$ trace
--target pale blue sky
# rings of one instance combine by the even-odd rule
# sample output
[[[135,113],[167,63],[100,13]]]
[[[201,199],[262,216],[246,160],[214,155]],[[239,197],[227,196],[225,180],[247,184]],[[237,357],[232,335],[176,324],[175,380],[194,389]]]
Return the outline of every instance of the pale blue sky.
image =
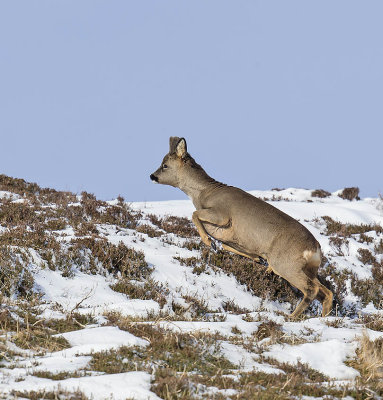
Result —
[[[248,190],[287,187],[323,188],[332,191],[345,186],[360,186],[362,196],[374,196],[383,191],[382,169],[383,143],[383,1],[375,1],[303,1],[145,0],[80,0],[32,1],[0,0],[0,124],[1,146],[0,173],[35,181],[42,185],[78,192],[85,189],[106,200],[121,194],[129,201],[185,198],[178,189],[152,184],[148,177],[159,165],[168,148],[168,136],[182,136],[187,139],[189,151],[213,178]]]

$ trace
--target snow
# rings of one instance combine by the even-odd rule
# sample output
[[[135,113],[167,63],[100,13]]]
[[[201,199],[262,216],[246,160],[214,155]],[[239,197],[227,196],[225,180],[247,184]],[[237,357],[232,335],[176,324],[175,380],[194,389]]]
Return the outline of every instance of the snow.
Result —
[[[0,391],[8,392],[12,390],[55,390],[59,387],[63,389],[74,391],[79,389],[89,396],[95,399],[101,399],[108,398],[112,392],[115,399],[123,399],[131,397],[139,399],[154,399],[159,398],[150,391],[150,374],[139,372],[102,376],[97,376],[74,378],[56,381],[25,375],[26,372],[43,372],[47,371],[54,374],[64,371],[73,372],[84,369],[92,358],[86,354],[114,349],[124,346],[137,346],[146,347],[150,343],[116,327],[108,326],[100,327],[90,327],[81,330],[64,333],[56,336],[61,336],[68,340],[72,347],[42,356],[34,355],[29,359],[19,362],[19,367],[9,369],[3,368],[0,377]],[[20,378],[24,379],[19,382]]]
[[[303,363],[307,363],[310,367],[319,371],[330,378],[337,379],[353,379],[360,375],[356,370],[344,364],[348,357],[354,354],[356,347],[356,343],[346,343],[336,339],[326,341],[314,343],[306,343],[299,345],[295,345],[277,344],[270,347],[270,350],[263,353],[265,357],[276,359],[277,361],[295,364],[299,361]]]
[[[82,354],[86,354],[108,350],[117,348],[121,346],[148,346],[148,341],[136,337],[128,332],[120,330],[118,327],[104,326],[102,327],[94,327],[65,333],[55,336],[61,336],[68,340],[72,347],[69,349],[62,350],[61,353],[65,355]]]
[[[230,343],[222,341],[220,344],[222,354],[231,362],[239,367],[241,371],[253,371],[253,370],[270,374],[284,374],[284,371],[265,363],[259,363],[254,360],[259,359],[259,355],[253,354],[247,351],[240,346]]]
[[[21,198],[21,196],[15,193],[14,193],[7,191],[1,191],[0,189],[0,198],[2,198],[12,200],[17,200]]]
[[[160,217],[171,215],[190,218],[195,209],[191,201],[192,200],[174,200],[172,201],[166,201],[144,202],[135,202],[129,204],[133,210],[141,211],[147,214],[154,214]]]
[[[193,332],[197,331],[211,333],[217,333],[228,337],[232,335],[232,328],[237,327],[244,335],[249,336],[257,331],[260,322],[245,322],[240,315],[227,315],[226,320],[221,322],[195,321],[160,321],[159,325],[164,328],[178,332]]]
[[[235,303],[240,307],[246,308],[252,311],[258,309],[261,305],[262,301],[248,292],[236,281],[234,277],[227,275],[220,271],[197,275],[193,273],[191,268],[186,266],[181,266],[179,262],[173,257],[189,257],[196,256],[198,253],[173,245],[165,244],[161,242],[156,238],[151,238],[146,236],[144,242],[139,241],[132,235],[132,231],[126,230],[125,233],[121,230],[117,233],[109,227],[105,226],[103,230],[108,232],[108,240],[112,243],[117,244],[121,241],[128,246],[145,253],[145,258],[147,262],[156,267],[152,275],[154,280],[166,284],[176,298],[182,295],[190,295],[199,297],[206,301],[212,310],[217,310],[221,308],[223,301],[229,301],[235,298]]]
[[[91,360],[91,356],[71,356],[62,352],[55,353],[50,353],[43,357],[36,357],[19,364],[35,372],[48,371],[54,374],[56,374],[64,371],[69,372],[74,372],[85,368]]]
[[[160,398],[150,391],[151,376],[144,372],[134,371],[130,372],[110,375],[92,376],[53,381],[47,379],[29,376],[24,380],[13,384],[12,389],[18,391],[28,391],[32,389],[35,391],[43,390],[52,391],[59,389],[75,392],[73,391],[81,390],[86,396],[95,400],[102,400],[112,398],[115,400],[124,400],[128,398],[133,398],[137,400],[158,400]],[[0,390],[4,393],[9,392],[10,388],[3,384],[0,384]]]
[[[308,337],[312,340],[330,340],[334,339],[338,340],[351,341],[355,340],[355,338],[360,337],[365,333],[369,336],[371,340],[375,340],[383,336],[383,332],[377,332],[366,328],[360,325],[355,325],[351,319],[346,317],[341,319],[342,323],[341,329],[326,325],[326,322],[330,323],[340,319],[336,317],[327,317],[325,318],[311,318],[302,322],[285,322],[283,325],[283,330],[288,334],[302,335],[305,330],[310,333]]]
[[[36,272],[34,276],[36,286],[39,291],[44,294],[43,299],[48,302],[54,302],[59,303],[63,310],[69,312],[78,308],[78,304],[81,302],[79,312],[97,314],[101,315],[108,311],[116,311],[120,312],[124,315],[145,315],[149,312],[159,312],[159,305],[155,301],[149,300],[129,299],[126,295],[113,291],[109,286],[115,282],[112,278],[106,278],[100,275],[89,275],[77,270],[74,278],[66,278],[61,275],[59,271],[53,271],[47,268],[43,269],[39,268]]]
[[[338,319],[334,317],[329,317],[325,318],[312,318],[303,322],[285,322],[282,329],[288,334],[295,334],[306,339],[316,341],[313,343],[306,343],[294,346],[277,344],[270,347],[269,350],[263,353],[263,356],[273,358],[281,362],[287,362],[295,364],[298,360],[321,372],[328,377],[335,379],[352,379],[359,375],[358,371],[344,365],[344,361],[351,357],[355,356],[357,341],[363,334],[367,334],[371,340],[375,340],[383,336],[383,332],[378,332],[367,329],[361,326],[355,326],[349,318],[342,319],[342,324],[347,325],[340,328],[336,328],[326,325],[326,321],[330,322]],[[305,329],[309,334],[305,335]]]
[[[97,230],[113,244],[121,242],[138,251],[143,251],[147,261],[153,269],[152,278],[164,286],[169,292],[164,310],[171,312],[171,302],[188,306],[183,296],[193,296],[202,301],[215,313],[207,316],[210,320],[186,320],[156,319],[161,306],[153,300],[135,299],[114,291],[110,287],[116,280],[111,276],[91,275],[75,270],[73,277],[63,277],[60,272],[41,267],[39,256],[31,250],[34,261],[32,268],[36,287],[41,293],[45,302],[45,307],[39,317],[61,319],[73,311],[94,316],[97,323],[84,329],[61,334],[70,344],[71,348],[51,353],[43,354],[17,349],[20,356],[16,368],[6,365],[0,372],[0,392],[8,393],[12,390],[53,390],[59,387],[71,391],[79,389],[87,396],[96,399],[112,398],[159,399],[150,389],[152,377],[147,372],[137,371],[118,374],[103,374],[90,372],[91,376],[86,376],[55,381],[31,376],[33,372],[49,371],[53,373],[82,371],[89,365],[92,353],[106,350],[117,349],[121,346],[150,346],[148,341],[135,336],[114,326],[101,326],[106,312],[117,311],[121,316],[142,317],[154,316],[151,322],[164,329],[176,332],[203,332],[220,334],[219,346],[221,353],[241,371],[260,371],[271,374],[284,374],[267,359],[295,364],[299,361],[333,379],[351,382],[360,374],[344,362],[354,357],[359,338],[365,333],[373,340],[382,337],[383,333],[364,328],[349,318],[342,318],[338,328],[336,317],[318,318],[314,317],[298,322],[289,321],[287,316],[291,311],[291,304],[281,304],[273,299],[262,299],[253,295],[233,277],[219,270],[208,269],[205,273],[194,274],[192,268],[181,264],[174,257],[196,257],[198,253],[179,246],[185,240],[170,234],[165,236],[169,242],[128,229],[117,229],[110,225],[99,225]],[[349,201],[339,198],[336,191],[326,199],[311,198],[311,190],[290,188],[279,191],[250,191],[253,195],[270,199],[269,203],[296,218],[310,230],[320,243],[323,251],[327,256],[331,255],[333,265],[339,270],[350,270],[363,279],[371,278],[371,266],[363,265],[356,256],[358,248],[373,249],[374,244],[359,243],[356,237],[349,238],[348,248],[342,248],[344,256],[336,255],[323,231],[323,223],[318,219],[326,215],[343,223],[364,224],[383,224],[383,212],[377,205],[377,199],[363,199],[359,201]],[[151,213],[161,217],[172,215],[190,218],[195,208],[190,200],[130,203],[131,208],[143,212],[143,223],[150,223],[144,218]],[[233,337],[251,340],[262,321],[277,321],[286,337],[298,337],[300,344],[272,343],[268,338],[258,343],[257,353],[247,350],[237,342],[233,343]],[[238,306],[249,311],[246,316],[225,313],[222,304],[231,300]],[[75,236],[71,226],[57,233],[63,241],[69,241]],[[359,311],[363,313],[383,313],[371,304]],[[9,197],[14,201],[24,200],[19,196],[8,192],[0,192],[0,197]],[[348,293],[346,299],[351,303],[356,303],[358,299]],[[213,387],[204,389],[213,393],[223,392]],[[371,232],[371,238],[378,240],[375,232]],[[227,395],[236,394],[228,389]],[[0,233],[6,228],[0,226]]]

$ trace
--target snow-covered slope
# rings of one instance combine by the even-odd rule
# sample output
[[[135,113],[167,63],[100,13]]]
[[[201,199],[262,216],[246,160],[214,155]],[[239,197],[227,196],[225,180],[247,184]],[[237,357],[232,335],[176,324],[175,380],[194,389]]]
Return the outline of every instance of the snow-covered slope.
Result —
[[[73,196],[63,209],[70,210],[70,216],[56,212],[61,206],[59,201],[42,201],[35,215],[54,210],[46,217],[52,221],[65,218],[63,225],[50,230],[46,225],[42,234],[59,242],[60,251],[53,245],[50,260],[43,248],[29,242],[21,245],[7,238],[21,224],[3,216],[0,228],[3,248],[22,248],[27,251],[21,259],[20,277],[3,297],[2,349],[3,355],[0,377],[0,391],[5,398],[12,393],[25,398],[31,390],[39,393],[61,391],[63,398],[79,390],[85,396],[97,399],[153,399],[165,397],[165,382],[173,399],[188,388],[184,398],[245,398],[256,387],[278,388],[274,380],[268,384],[260,373],[278,377],[294,395],[304,393],[308,385],[319,385],[317,398],[329,393],[328,382],[333,380],[341,393],[353,393],[356,379],[363,373],[352,360],[357,358],[363,335],[373,342],[383,336],[380,312],[381,281],[377,280],[383,265],[383,234],[379,227],[383,225],[382,203],[380,199],[344,200],[334,193],[325,198],[313,197],[310,190],[287,189],[279,191],[255,191],[251,192],[297,219],[311,231],[320,243],[327,260],[320,276],[335,292],[337,302],[332,316],[321,318],[314,314],[320,306],[317,302],[301,321],[290,321],[288,316],[299,296],[277,276],[267,277],[260,284],[280,287],[274,297],[267,287],[257,288],[257,282],[247,282],[240,272],[241,258],[212,253],[201,244],[190,223],[182,218],[190,218],[194,208],[190,201],[127,203],[134,216],[134,222],[109,223],[127,205],[120,200],[100,204],[90,197]],[[191,355],[175,362],[172,358],[189,347],[210,355],[214,371],[209,384],[202,377],[213,372],[197,364],[188,366]],[[33,201],[24,193],[1,191],[3,215],[16,204],[33,209]],[[38,325],[50,328],[56,339],[64,341],[63,348],[32,346]],[[176,338],[177,347],[163,351],[148,329],[155,329],[170,341]],[[23,295],[22,281],[29,274],[32,283],[23,285],[38,296],[33,299]],[[292,373],[301,375],[301,384],[290,389],[291,382],[282,377]],[[26,228],[27,236],[37,230],[38,221],[28,224]],[[120,245],[121,258],[106,266]],[[247,373],[248,384],[234,383]],[[253,274],[264,275],[261,265],[255,267]],[[81,217],[74,217],[76,208],[85,210]],[[142,253],[148,266],[137,261]],[[128,256],[124,248],[133,249],[136,253]],[[3,249],[2,272],[6,275]],[[69,329],[58,328],[60,320]],[[312,370],[321,373],[314,380]],[[341,226],[330,225],[335,221],[341,222]],[[246,263],[243,268],[254,268]]]

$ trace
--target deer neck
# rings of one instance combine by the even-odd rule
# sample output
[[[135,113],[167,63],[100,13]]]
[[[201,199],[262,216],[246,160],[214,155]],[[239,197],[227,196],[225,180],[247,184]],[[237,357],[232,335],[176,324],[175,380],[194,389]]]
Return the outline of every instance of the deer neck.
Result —
[[[211,189],[215,188],[219,183],[212,178],[201,168],[193,168],[188,171],[183,180],[182,178],[178,187],[191,199],[196,208],[199,208],[200,204],[199,197],[200,199],[201,192]]]

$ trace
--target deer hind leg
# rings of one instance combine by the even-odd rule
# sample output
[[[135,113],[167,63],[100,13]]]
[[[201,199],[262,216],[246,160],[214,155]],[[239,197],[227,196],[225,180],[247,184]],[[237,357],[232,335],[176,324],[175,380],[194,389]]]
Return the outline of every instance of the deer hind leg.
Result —
[[[255,256],[255,257],[249,255],[245,253],[239,251],[224,243],[222,243],[222,248],[227,251],[231,252],[238,255],[246,257],[256,262],[256,263],[260,263],[260,258]],[[270,273],[274,271],[273,270],[271,266],[268,266],[266,272],[266,273]]]
[[[333,300],[333,293],[327,288],[324,285],[320,283],[319,290],[317,297],[318,300],[321,301],[322,305],[322,317],[326,317],[327,316],[331,313]]]
[[[317,278],[313,279],[309,277],[302,271],[300,274],[292,279],[288,279],[289,282],[296,287],[302,292],[304,296],[302,300],[291,315],[291,318],[295,319],[302,313],[304,312],[309,305],[317,296],[319,292],[320,288],[320,283]]]
[[[242,256],[249,258],[253,260],[253,258],[247,254],[241,252],[224,243],[222,243],[222,248],[225,250],[236,254]]]
[[[328,316],[332,309],[333,297],[333,293],[319,281],[317,277],[318,271],[321,262],[320,249],[315,252],[304,252],[304,256],[307,260],[307,263],[304,269],[306,275],[316,281],[319,287],[317,298],[322,304],[322,317]]]

